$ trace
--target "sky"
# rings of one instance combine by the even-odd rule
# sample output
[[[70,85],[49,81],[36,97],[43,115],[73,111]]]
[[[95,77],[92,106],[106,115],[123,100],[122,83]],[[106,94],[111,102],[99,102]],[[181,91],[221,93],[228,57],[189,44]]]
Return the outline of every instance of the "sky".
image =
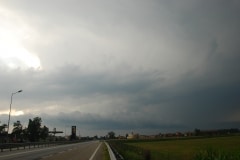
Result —
[[[77,132],[83,136],[104,136],[110,131],[124,135],[131,132],[143,134],[154,134],[179,131],[192,131],[196,128],[205,129],[234,128],[240,128],[240,29],[240,1],[236,0],[136,0],[54,0],[48,1],[14,0],[0,1],[0,125],[7,124],[11,94],[21,89],[24,91],[13,95],[13,99],[10,126],[19,119],[24,126],[28,125],[28,120],[38,116],[42,118],[42,125],[46,125],[51,130],[55,129],[63,131],[65,135],[70,134],[70,126],[77,126]]]

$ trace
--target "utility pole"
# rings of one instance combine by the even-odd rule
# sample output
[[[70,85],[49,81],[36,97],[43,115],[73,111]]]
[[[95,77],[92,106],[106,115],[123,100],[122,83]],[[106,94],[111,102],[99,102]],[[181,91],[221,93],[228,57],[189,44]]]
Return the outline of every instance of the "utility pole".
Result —
[[[8,124],[7,128],[8,126],[7,131],[7,136],[9,132],[9,130],[10,116],[11,114],[11,108],[13,96],[15,94],[22,92],[22,90],[20,90],[11,94],[10,108],[9,113]]]

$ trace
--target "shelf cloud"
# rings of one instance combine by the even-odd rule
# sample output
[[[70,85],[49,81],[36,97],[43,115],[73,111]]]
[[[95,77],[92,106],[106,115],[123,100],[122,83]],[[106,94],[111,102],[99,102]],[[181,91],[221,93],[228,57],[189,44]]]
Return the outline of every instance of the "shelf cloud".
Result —
[[[106,135],[108,131],[115,130],[122,134],[133,131],[144,133],[152,133],[193,130],[197,128],[207,129],[211,128],[239,128],[240,120],[239,98],[240,90],[240,51],[239,47],[240,37],[240,22],[239,18],[240,2],[233,0],[229,1],[219,0],[208,1],[202,0],[198,1],[180,0],[167,1],[163,0],[159,1],[152,0],[148,1],[124,1],[111,0],[97,1],[53,0],[47,3],[24,0],[20,2],[14,1],[0,2],[0,41],[11,47],[11,60],[6,58],[6,47],[0,47],[0,105],[1,123],[7,123],[7,116],[6,112],[9,108],[10,94],[22,88],[22,93],[14,95],[12,108],[17,112],[12,121],[19,120],[23,123],[27,123],[29,118],[36,116],[42,117],[44,125],[51,128],[56,127],[64,131],[68,126],[76,125],[83,135]],[[36,69],[27,57],[21,56],[21,49],[25,50],[33,57],[37,57],[40,68]],[[9,60],[14,67],[9,67]]]

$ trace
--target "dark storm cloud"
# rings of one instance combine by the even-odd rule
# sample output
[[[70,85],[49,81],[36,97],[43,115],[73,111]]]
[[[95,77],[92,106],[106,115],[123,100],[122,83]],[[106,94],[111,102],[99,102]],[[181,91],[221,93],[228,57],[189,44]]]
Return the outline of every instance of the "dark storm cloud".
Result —
[[[240,6],[239,1],[196,1],[184,0],[182,1],[97,1],[52,1],[47,3],[26,1],[16,2],[11,1],[5,2],[7,8],[17,13],[27,25],[31,26],[37,35],[30,44],[24,41],[24,46],[29,46],[29,50],[36,52],[40,59],[43,69],[38,71],[34,70],[8,69],[1,63],[0,67],[1,101],[0,109],[4,110],[8,106],[10,93],[22,88],[24,91],[21,95],[15,96],[15,108],[25,111],[25,117],[40,115],[50,127],[77,124],[87,130],[109,130],[113,129],[120,130],[145,129],[149,131],[154,130],[185,130],[199,128],[239,127],[240,118],[239,100],[240,86],[240,51],[238,43],[240,42],[240,21],[239,16]]]
[[[64,67],[50,76],[45,77],[43,82],[31,82],[32,86],[32,90],[25,90],[22,96],[28,94],[24,98],[41,101],[58,101],[57,103],[61,104],[63,99],[67,97],[83,98],[90,97],[89,101],[100,101],[99,104],[106,99],[113,99],[113,103],[106,104],[111,106],[95,106],[100,109],[99,113],[94,113],[84,110],[84,103],[80,101],[68,103],[70,106],[78,103],[84,111],[82,114],[72,107],[64,107],[54,111],[57,112],[68,111],[72,108],[72,113],[61,113],[49,120],[59,125],[59,123],[75,124],[96,129],[99,128],[109,129],[113,128],[117,129],[138,128],[150,128],[154,129],[159,128],[168,128],[171,126],[177,128],[189,126],[189,128],[196,126],[207,127],[212,127],[207,125],[211,122],[211,125],[218,124],[221,128],[220,124],[225,123],[225,119],[238,110],[238,106],[239,102],[238,97],[240,88],[239,83],[232,82],[232,79],[222,81],[214,78],[210,82],[208,74],[202,77],[197,77],[192,74],[185,74],[177,83],[169,85],[162,85],[167,83],[163,78],[159,78],[161,74],[156,72],[140,73],[135,72],[135,75],[128,75],[127,80],[124,81],[125,77],[118,76],[114,77],[111,73],[107,74],[103,73],[95,74],[85,73],[75,66]],[[116,97],[125,100],[118,104],[114,103]],[[34,76],[28,75],[20,76],[23,77],[30,77],[34,81]],[[19,81],[23,83],[26,80],[20,78]],[[226,73],[220,76],[218,72],[218,78],[223,77]],[[29,94],[29,92],[34,94]]]

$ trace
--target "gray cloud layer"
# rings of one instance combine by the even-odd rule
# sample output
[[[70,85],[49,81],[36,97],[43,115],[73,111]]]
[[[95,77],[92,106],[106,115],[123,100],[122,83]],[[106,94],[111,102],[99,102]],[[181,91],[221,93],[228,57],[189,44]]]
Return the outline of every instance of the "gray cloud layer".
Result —
[[[19,22],[20,26],[24,25],[31,29],[27,32],[31,38],[20,42],[28,51],[38,56],[41,62],[42,70],[26,69],[12,69],[6,68],[4,59],[0,59],[0,80],[1,88],[0,111],[6,111],[9,105],[9,97],[11,93],[19,88],[25,90],[21,94],[14,96],[14,107],[26,114],[17,118],[22,119],[36,115],[41,115],[47,124],[52,127],[57,126],[61,129],[65,126],[77,124],[86,134],[102,133],[109,130],[127,131],[138,130],[145,132],[158,132],[170,130],[188,130],[196,127],[205,128],[239,127],[240,117],[239,101],[240,83],[240,77],[239,30],[240,26],[239,15],[240,5],[238,1],[190,1],[184,0],[182,1],[88,1],[52,1],[47,3],[24,1],[19,2],[13,1],[1,2],[3,8],[12,13]],[[2,121],[7,118],[3,116]]]

